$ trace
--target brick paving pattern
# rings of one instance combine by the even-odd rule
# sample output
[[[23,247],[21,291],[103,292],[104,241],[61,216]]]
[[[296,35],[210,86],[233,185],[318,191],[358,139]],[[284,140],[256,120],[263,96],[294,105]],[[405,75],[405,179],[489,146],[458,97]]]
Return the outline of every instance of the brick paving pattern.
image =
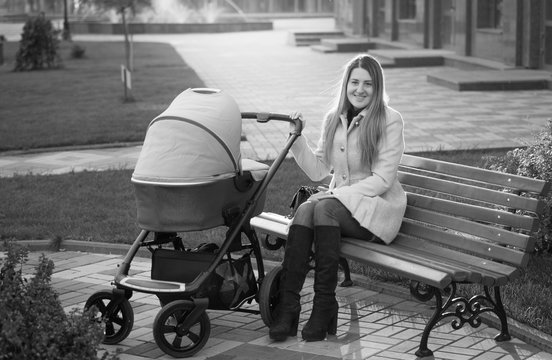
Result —
[[[303,342],[300,337],[293,337],[284,342],[272,342],[268,336],[268,330],[259,315],[239,312],[207,310],[211,323],[211,334],[206,345],[193,359],[229,360],[234,359],[312,359],[320,360],[343,359],[416,359],[415,354],[423,328],[432,311],[430,304],[421,303],[404,296],[400,296],[355,285],[348,288],[338,288],[337,295],[340,306],[337,334],[319,342]],[[515,337],[509,342],[497,343],[492,339],[499,331],[484,324],[475,330],[468,326],[455,331],[446,323],[432,331],[428,345],[435,353],[432,359],[449,360],[495,360],[551,360],[552,355]],[[123,256],[70,251],[45,253],[55,264],[55,271],[51,282],[58,293],[66,311],[83,308],[85,301],[96,291],[109,290],[118,264],[122,261]],[[134,314],[134,326],[128,338],[116,345],[102,345],[102,352],[115,353],[119,351],[121,360],[157,359],[173,359],[158,348],[153,338],[153,320],[161,308],[156,296],[135,292],[130,300]],[[312,278],[308,278],[302,293],[302,309],[299,328],[306,322],[310,313],[313,294]],[[131,275],[150,277],[151,259],[136,257],[132,263]],[[30,272],[38,260],[39,252],[31,252],[26,271]],[[254,301],[244,308],[259,309]],[[265,263],[269,269],[275,264],[270,262]]]

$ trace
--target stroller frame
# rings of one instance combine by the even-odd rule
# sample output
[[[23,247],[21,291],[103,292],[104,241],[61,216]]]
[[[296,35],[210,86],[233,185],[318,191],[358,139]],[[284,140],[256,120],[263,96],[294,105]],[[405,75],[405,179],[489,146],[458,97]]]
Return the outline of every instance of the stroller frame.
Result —
[[[261,286],[265,278],[265,272],[259,239],[255,231],[249,223],[254,213],[256,206],[287,155],[292,145],[302,132],[302,122],[283,114],[258,112],[241,112],[242,119],[255,119],[260,123],[266,123],[272,120],[294,123],[294,129],[290,134],[285,145],[269,168],[266,175],[241,212],[231,211],[225,216],[225,224],[228,228],[225,239],[207,269],[201,272],[190,283],[139,278],[129,275],[131,264],[141,247],[146,247],[153,253],[153,247],[171,243],[176,251],[184,248],[178,237],[161,237],[155,236],[153,240],[148,240],[149,230],[141,230],[122,261],[112,282],[113,287],[112,291],[100,291],[93,294],[85,303],[85,311],[91,310],[93,320],[104,323],[105,327],[104,344],[116,344],[124,340],[132,330],[134,315],[129,301],[134,291],[158,295],[168,295],[177,299],[164,304],[154,321],[153,332],[156,343],[166,353],[175,357],[189,357],[201,350],[209,338],[210,332],[210,322],[206,312],[209,307],[209,299],[196,296],[220,263],[225,255],[234,252],[250,249],[255,257],[258,274],[256,281],[259,286],[255,298],[259,305],[259,310],[245,309],[240,308],[243,303],[229,310],[260,314],[268,327],[272,318],[274,294],[274,286]],[[242,232],[247,237],[249,244],[242,244]],[[182,342],[186,337],[189,343],[183,347]],[[171,342],[166,336],[174,337]],[[250,303],[253,299],[249,298],[246,302]]]

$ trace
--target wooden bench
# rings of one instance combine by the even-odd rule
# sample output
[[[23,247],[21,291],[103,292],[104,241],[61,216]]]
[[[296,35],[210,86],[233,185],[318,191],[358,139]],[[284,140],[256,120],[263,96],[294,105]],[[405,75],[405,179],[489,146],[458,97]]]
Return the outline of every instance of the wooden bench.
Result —
[[[549,184],[544,181],[409,155],[404,155],[399,170],[399,180],[407,192],[408,204],[399,235],[390,245],[371,243],[352,238],[342,238],[341,256],[368,266],[378,267],[411,280],[410,291],[415,298],[425,302],[435,298],[435,310],[425,327],[416,355],[422,357],[433,355],[427,345],[430,332],[442,320],[450,318],[453,329],[459,329],[467,323],[475,328],[481,324],[480,313],[493,312],[501,321],[501,332],[495,337],[496,341],[510,340],[506,315],[500,295],[500,287],[521,274],[521,269],[526,267],[535,244],[534,233],[539,227],[538,217],[544,208],[542,198],[549,190]],[[265,212],[251,219],[251,225],[257,232],[285,240],[287,236],[287,224],[292,220],[282,215]],[[480,284],[483,288],[483,294],[468,298],[458,295],[457,284]]]

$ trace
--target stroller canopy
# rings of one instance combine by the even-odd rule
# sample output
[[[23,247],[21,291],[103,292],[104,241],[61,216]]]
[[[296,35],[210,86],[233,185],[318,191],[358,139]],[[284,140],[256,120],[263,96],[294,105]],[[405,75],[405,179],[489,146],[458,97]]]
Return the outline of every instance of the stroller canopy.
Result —
[[[241,171],[240,146],[242,123],[241,113],[235,101],[222,91],[213,89],[187,89],[178,95],[164,112],[151,121],[131,181],[136,182],[166,185],[179,185],[205,183],[234,176]]]

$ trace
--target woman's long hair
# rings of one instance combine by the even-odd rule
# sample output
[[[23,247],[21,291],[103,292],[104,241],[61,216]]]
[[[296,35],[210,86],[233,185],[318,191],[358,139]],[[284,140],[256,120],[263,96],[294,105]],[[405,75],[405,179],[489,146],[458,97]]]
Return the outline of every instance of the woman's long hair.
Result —
[[[386,110],[388,99],[385,89],[385,84],[383,71],[379,62],[373,57],[369,55],[363,54],[354,58],[346,64],[343,74],[341,82],[339,95],[333,108],[328,114],[329,118],[327,119],[325,132],[326,136],[324,147],[324,159],[328,164],[330,161],[330,155],[336,130],[341,121],[340,115],[345,114],[352,106],[348,99],[346,94],[347,86],[352,70],[356,68],[361,68],[366,70],[369,74],[372,80],[373,93],[367,106],[366,117],[359,123],[359,142],[361,149],[361,161],[365,164],[372,165],[377,156],[378,144],[382,139],[386,122]]]

